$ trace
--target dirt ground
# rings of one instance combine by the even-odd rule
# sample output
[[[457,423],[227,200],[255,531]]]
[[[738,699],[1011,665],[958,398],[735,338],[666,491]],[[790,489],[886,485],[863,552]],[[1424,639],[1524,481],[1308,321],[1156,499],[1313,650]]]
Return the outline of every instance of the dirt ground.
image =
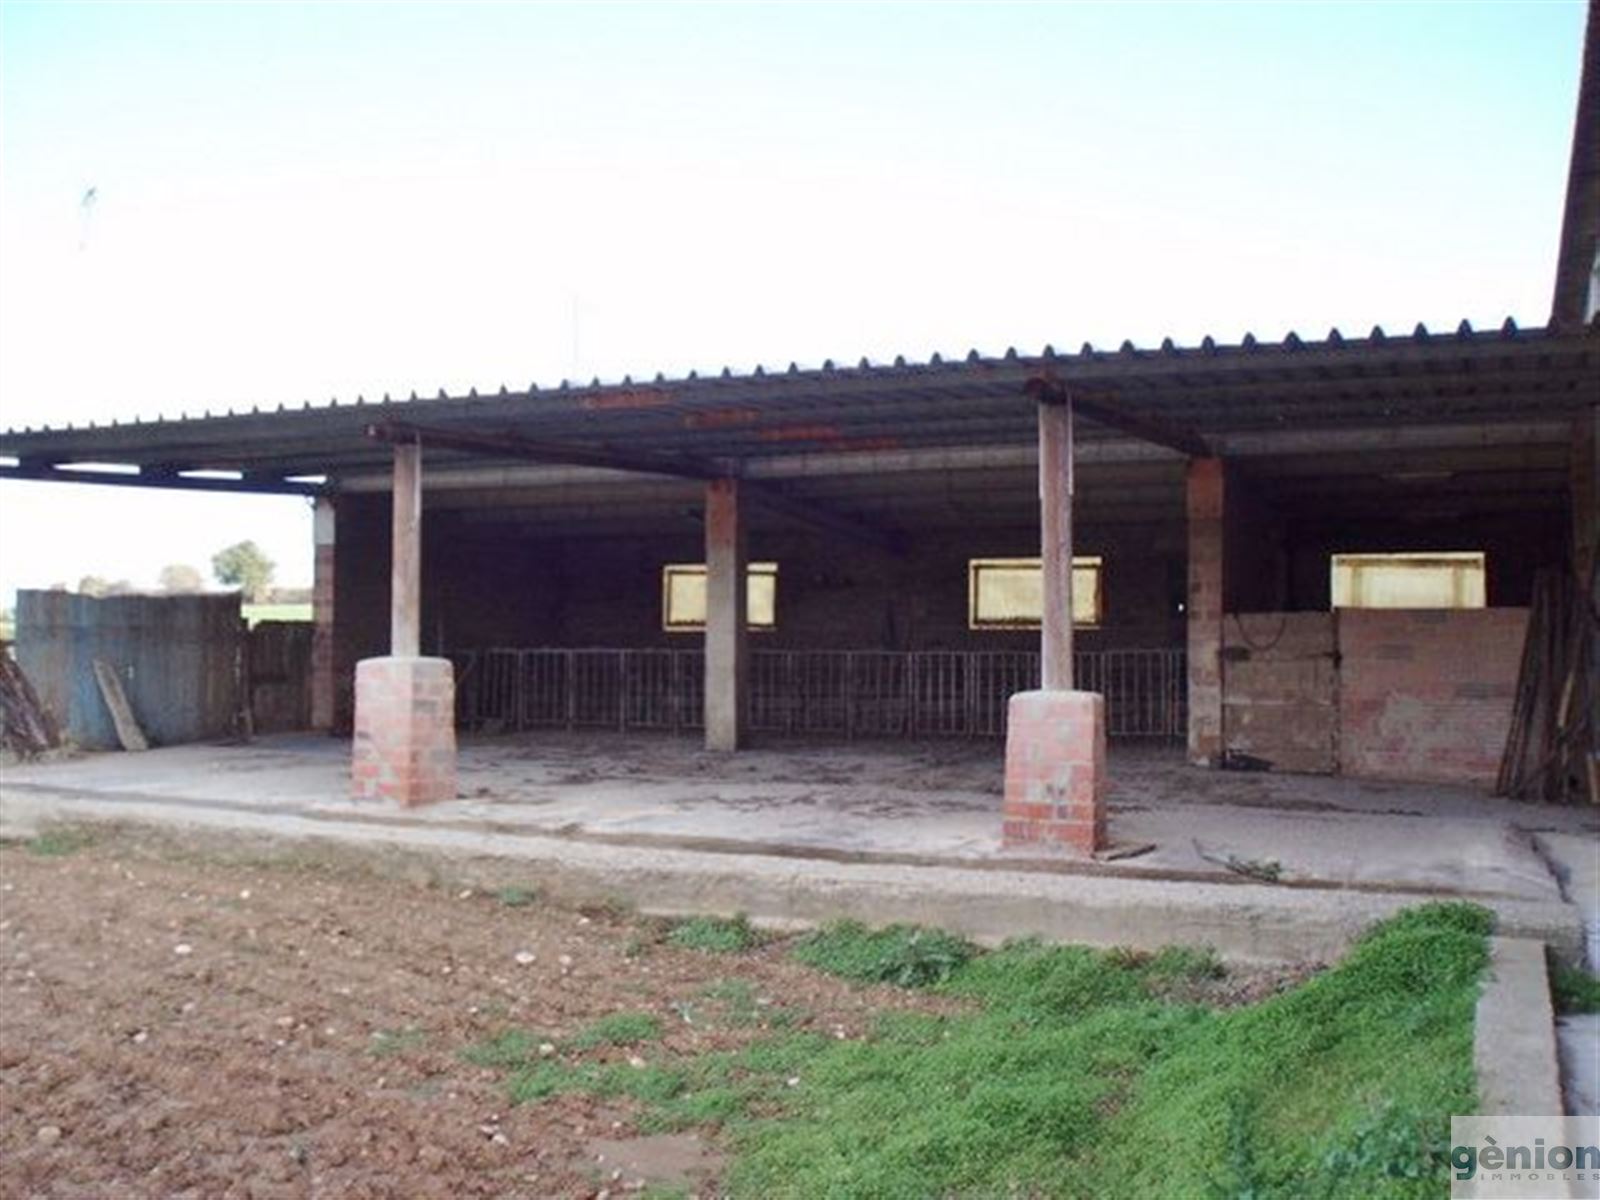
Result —
[[[516,1197],[624,1195],[651,1183],[714,1193],[720,1158],[696,1135],[639,1137],[626,1108],[578,1096],[510,1108],[501,1073],[463,1062],[461,1051],[514,1025],[558,1041],[598,1017],[623,1010],[655,1013],[668,1030],[662,1041],[589,1056],[656,1059],[739,1045],[762,1030],[716,1020],[705,990],[733,976],[750,984],[757,1004],[782,1005],[802,1028],[859,1037],[879,1010],[944,1005],[926,996],[848,985],[791,963],[779,943],[731,958],[663,945],[661,924],[606,910],[573,911],[515,897],[462,890],[445,881],[381,877],[349,861],[294,852],[225,861],[184,852],[171,843],[126,832],[98,834],[87,846],[60,840],[0,847],[0,1195],[7,1197]]]

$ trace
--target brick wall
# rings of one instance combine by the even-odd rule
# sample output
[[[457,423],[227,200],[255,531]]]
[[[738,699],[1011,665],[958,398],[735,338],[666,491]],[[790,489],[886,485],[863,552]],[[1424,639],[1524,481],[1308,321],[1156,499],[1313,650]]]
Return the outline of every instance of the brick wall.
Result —
[[[383,801],[406,807],[456,799],[456,742],[454,724],[454,685],[451,664],[438,658],[382,658],[364,660],[356,670],[356,710],[352,753],[351,794],[354,799]]]
[[[1487,785],[1493,782],[1507,737],[1527,618],[1526,608],[1492,608],[1454,611],[1342,610],[1338,615],[1339,650],[1342,655],[1339,681],[1340,765],[1344,774]]]

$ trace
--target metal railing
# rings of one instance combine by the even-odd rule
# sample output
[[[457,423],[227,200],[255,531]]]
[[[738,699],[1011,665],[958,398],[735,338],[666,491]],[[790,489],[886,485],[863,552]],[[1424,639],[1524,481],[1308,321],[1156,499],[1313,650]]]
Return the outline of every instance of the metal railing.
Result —
[[[856,737],[1003,737],[1009,696],[1039,686],[1039,655],[1012,651],[757,651],[753,652],[747,700],[749,728],[758,732]],[[463,728],[482,731],[511,731],[541,728],[692,731],[703,727],[704,661],[700,650],[496,648],[452,654],[457,676],[457,717]],[[1075,655],[1076,686],[1105,695],[1108,737],[1181,740],[1187,731],[1185,653],[1177,648],[1082,651]]]

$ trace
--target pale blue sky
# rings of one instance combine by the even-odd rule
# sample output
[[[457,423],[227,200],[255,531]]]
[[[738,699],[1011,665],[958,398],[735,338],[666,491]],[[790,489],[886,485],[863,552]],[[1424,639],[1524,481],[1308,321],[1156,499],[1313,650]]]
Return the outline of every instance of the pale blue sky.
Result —
[[[0,426],[372,394],[770,363],[1136,341],[1388,327],[1543,321],[1548,312],[1584,16],[1583,4],[921,5],[38,5],[0,2]],[[267,543],[291,581],[309,575],[309,527],[300,501],[221,500],[14,482],[0,486],[0,591],[103,573],[151,583],[163,562],[196,562],[241,535]],[[99,199],[86,220],[79,199],[93,185]]]

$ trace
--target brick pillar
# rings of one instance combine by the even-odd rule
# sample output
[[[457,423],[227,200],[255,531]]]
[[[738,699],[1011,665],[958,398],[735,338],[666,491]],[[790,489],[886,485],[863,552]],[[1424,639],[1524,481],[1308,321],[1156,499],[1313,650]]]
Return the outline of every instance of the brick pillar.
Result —
[[[1225,517],[1226,483],[1224,465],[1220,458],[1191,459],[1187,479],[1188,552],[1187,643],[1188,669],[1188,759],[1194,765],[1219,766],[1223,755],[1223,660]]]
[[[311,728],[321,732],[332,732],[336,724],[336,675],[334,649],[336,514],[332,498],[319,497],[315,504],[313,531],[314,535],[313,634],[311,657]]]
[[[448,659],[420,657],[421,509],[422,485],[420,444],[410,443],[395,446],[391,570],[391,655],[366,659],[357,664],[351,788],[352,797],[412,806],[453,799],[456,793],[456,751],[453,665]]]
[[[705,521],[707,581],[704,669],[705,743],[708,750],[736,751],[743,742],[745,709],[747,588],[744,525],[740,514],[737,481],[722,479],[707,483]]]
[[[356,669],[356,714],[353,748],[351,796],[358,800],[380,800],[406,807],[453,799],[456,795],[456,752],[453,669],[448,659],[391,656],[361,660]]]
[[[1043,610],[1041,625],[1041,690],[1012,695],[1008,707],[1002,845],[1091,855],[1105,845],[1105,732],[1103,696],[1072,689],[1072,595],[1071,591],[1073,475],[1072,408],[1064,389],[1041,381],[1029,389],[1039,399],[1040,511]]]
[[[1026,846],[1089,855],[1106,845],[1106,824],[1104,798],[1106,749],[1103,696],[1081,691],[1034,691],[1015,694],[1009,699],[1001,841],[1008,847]]]

